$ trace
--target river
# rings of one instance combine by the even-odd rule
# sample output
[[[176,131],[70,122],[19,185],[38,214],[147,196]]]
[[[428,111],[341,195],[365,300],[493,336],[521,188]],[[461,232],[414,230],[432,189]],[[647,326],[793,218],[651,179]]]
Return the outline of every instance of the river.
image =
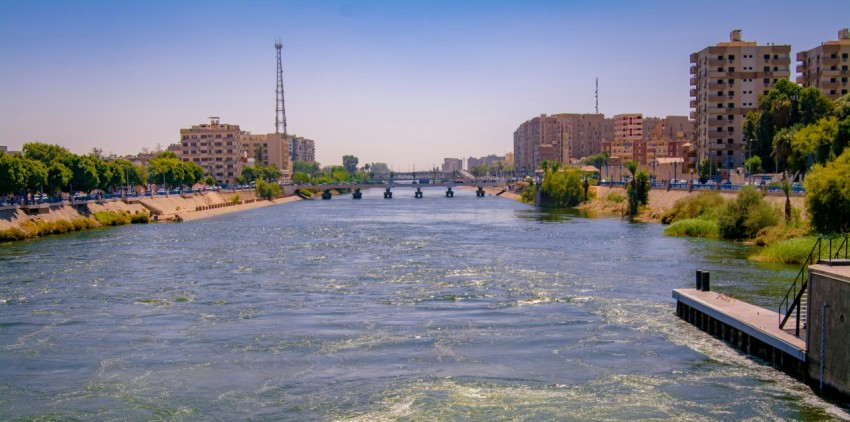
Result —
[[[671,289],[692,286],[696,269],[711,270],[712,288],[772,309],[796,274],[797,267],[756,265],[745,259],[749,247],[720,241],[664,237],[658,224],[634,224],[615,219],[587,219],[570,212],[548,212],[495,196],[476,198],[473,192],[461,190],[450,200],[437,189],[424,189],[425,199],[414,199],[411,191],[397,189],[392,200],[384,200],[380,190],[365,191],[362,201],[341,196],[329,201],[302,201],[179,224],[131,226],[83,232],[0,246],[0,419],[165,420],[524,420],[677,419],[700,420],[849,418],[847,410],[818,398],[808,387],[737,352],[675,317]]]

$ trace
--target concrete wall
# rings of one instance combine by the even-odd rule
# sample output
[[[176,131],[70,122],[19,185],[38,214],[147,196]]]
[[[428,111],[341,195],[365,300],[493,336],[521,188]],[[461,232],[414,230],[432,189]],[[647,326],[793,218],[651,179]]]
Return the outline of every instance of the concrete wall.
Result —
[[[809,267],[810,277],[808,292],[807,331],[807,350],[808,373],[810,383],[817,391],[822,378],[824,390],[845,397],[850,397],[850,266],[813,265]],[[825,323],[823,317],[823,303],[827,303]],[[823,362],[823,378],[820,377]],[[824,353],[821,360],[822,348]]]

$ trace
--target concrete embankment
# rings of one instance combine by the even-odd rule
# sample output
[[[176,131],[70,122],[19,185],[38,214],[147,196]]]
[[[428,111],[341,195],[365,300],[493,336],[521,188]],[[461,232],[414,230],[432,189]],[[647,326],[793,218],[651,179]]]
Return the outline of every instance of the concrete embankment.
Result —
[[[62,220],[71,222],[76,219],[90,217],[97,212],[106,211],[125,212],[131,214],[149,214],[154,221],[164,222],[169,221],[189,221],[223,214],[296,201],[299,197],[290,197],[280,198],[270,201],[257,198],[254,191],[243,191],[235,192],[221,191],[179,195],[159,196],[128,201],[117,199],[107,200],[102,202],[94,201],[73,204],[67,203],[41,206],[39,210],[29,210],[29,214],[24,208],[8,207],[0,210],[0,231],[16,228],[21,230],[27,222],[36,221],[53,222]]]

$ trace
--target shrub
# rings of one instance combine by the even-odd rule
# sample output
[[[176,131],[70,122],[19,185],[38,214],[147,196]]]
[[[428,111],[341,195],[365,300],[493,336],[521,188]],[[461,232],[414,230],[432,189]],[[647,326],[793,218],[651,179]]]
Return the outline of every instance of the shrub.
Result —
[[[229,198],[229,202],[230,202],[233,204],[238,204],[241,198],[239,194],[234,194]]]
[[[681,220],[699,218],[716,219],[726,200],[722,198],[720,194],[716,192],[701,191],[695,195],[690,195],[675,202],[673,208],[667,211],[661,219],[662,223],[667,224],[673,223]]]
[[[148,215],[144,213],[138,213],[140,214],[136,214],[132,215],[130,220],[131,224],[147,224],[151,221]]]
[[[808,257],[818,237],[808,236],[807,237],[795,238],[782,241],[771,245],[764,248],[756,254],[750,257],[751,260],[765,262],[769,262],[791,264],[802,264]]]
[[[96,227],[97,225],[96,221],[90,218],[83,217],[79,217],[71,221],[74,231],[78,231]]]
[[[262,179],[258,179],[256,183],[256,191],[258,196],[264,199],[269,200],[273,199],[282,195],[282,190],[280,186],[276,183],[272,183],[263,181]]]
[[[22,230],[16,227],[13,227],[5,230],[0,230],[0,242],[6,242],[22,240],[26,238],[27,234]]]
[[[838,158],[824,166],[816,165],[804,182],[807,192],[805,200],[806,206],[811,217],[811,223],[815,230],[822,233],[850,232],[850,182],[850,149],[846,149]]]
[[[675,236],[688,236],[695,237],[716,238],[720,237],[720,234],[717,221],[706,219],[695,218],[676,221],[676,222],[664,229],[664,235]]]
[[[736,200],[725,203],[718,218],[719,231],[721,236],[728,239],[735,239],[752,238],[762,229],[771,225],[775,225],[781,220],[780,211],[763,201],[762,193],[752,186],[745,186],[738,193]]]
[[[94,219],[103,226],[115,226],[129,224],[130,222],[130,217],[128,213],[124,212],[118,212],[110,210],[105,211],[101,211],[93,213]]]
[[[606,197],[606,200],[610,202],[618,203],[618,204],[623,202],[626,198],[622,195],[616,191],[611,190],[609,193]]]
[[[529,203],[534,203],[536,186],[532,183],[530,183],[521,191],[521,198],[522,202]]]
[[[788,225],[778,225],[762,228],[757,234],[754,240],[755,244],[761,246],[766,246],[786,240],[805,236],[809,232],[807,227]]]

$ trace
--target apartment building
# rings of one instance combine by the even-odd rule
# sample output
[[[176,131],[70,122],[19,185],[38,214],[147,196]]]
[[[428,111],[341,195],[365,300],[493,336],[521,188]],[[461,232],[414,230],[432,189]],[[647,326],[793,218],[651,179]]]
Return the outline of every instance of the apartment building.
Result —
[[[569,163],[600,152],[602,148],[602,141],[613,139],[613,124],[611,119],[607,119],[601,114],[584,114],[562,113],[549,116],[544,114],[529,120],[520,125],[514,133],[514,144],[513,157],[515,170],[520,174],[531,174],[540,162],[545,160]]]
[[[649,165],[657,162],[659,158],[666,158],[670,157],[683,158],[684,154],[683,144],[693,140],[694,132],[694,123],[685,116],[668,116],[664,118],[644,117],[640,114],[623,114],[614,116],[614,139],[609,142],[603,142],[602,150],[606,152],[616,162],[627,160],[633,160],[642,165]]]
[[[696,121],[696,149],[699,160],[710,159],[722,167],[740,167],[744,164],[746,143],[743,132],[743,124],[747,113],[756,110],[758,105],[758,95],[767,93],[778,80],[790,78],[790,45],[759,45],[754,41],[742,41],[741,30],[732,30],[729,41],[710,46],[690,55],[691,118]]]
[[[311,162],[315,161],[315,143],[313,140],[297,136],[292,136],[290,142],[290,153],[292,161]]]
[[[809,50],[797,53],[796,58],[799,63],[796,69],[800,75],[796,78],[796,82],[806,87],[815,87],[832,100],[847,94],[850,87],[848,80],[850,74],[850,29],[844,28],[838,32],[838,39],[824,42],[819,46]]]
[[[217,181],[227,184],[235,184],[236,178],[240,175],[247,156],[241,141],[242,132],[238,125],[222,124],[218,117],[210,117],[210,123],[206,124],[195,125],[188,129],[180,129],[180,148],[178,156],[184,161],[191,161],[201,166],[204,170],[204,176],[213,176]]]
[[[459,158],[444,158],[444,161],[442,165],[442,172],[446,173],[450,173],[463,170],[463,160]]]
[[[501,163],[503,170],[505,165],[505,156],[498,156],[494,154],[490,154],[490,155],[478,158],[472,157],[467,158],[467,170],[470,171],[474,168],[483,165],[490,167],[497,167]]]
[[[268,134],[253,134],[249,132],[242,132],[240,138],[242,144],[248,158],[253,158],[255,163],[266,166],[273,166],[281,171],[281,178],[285,181],[290,179],[292,174],[292,166],[290,158],[290,143],[288,138],[283,134],[278,133]]]

